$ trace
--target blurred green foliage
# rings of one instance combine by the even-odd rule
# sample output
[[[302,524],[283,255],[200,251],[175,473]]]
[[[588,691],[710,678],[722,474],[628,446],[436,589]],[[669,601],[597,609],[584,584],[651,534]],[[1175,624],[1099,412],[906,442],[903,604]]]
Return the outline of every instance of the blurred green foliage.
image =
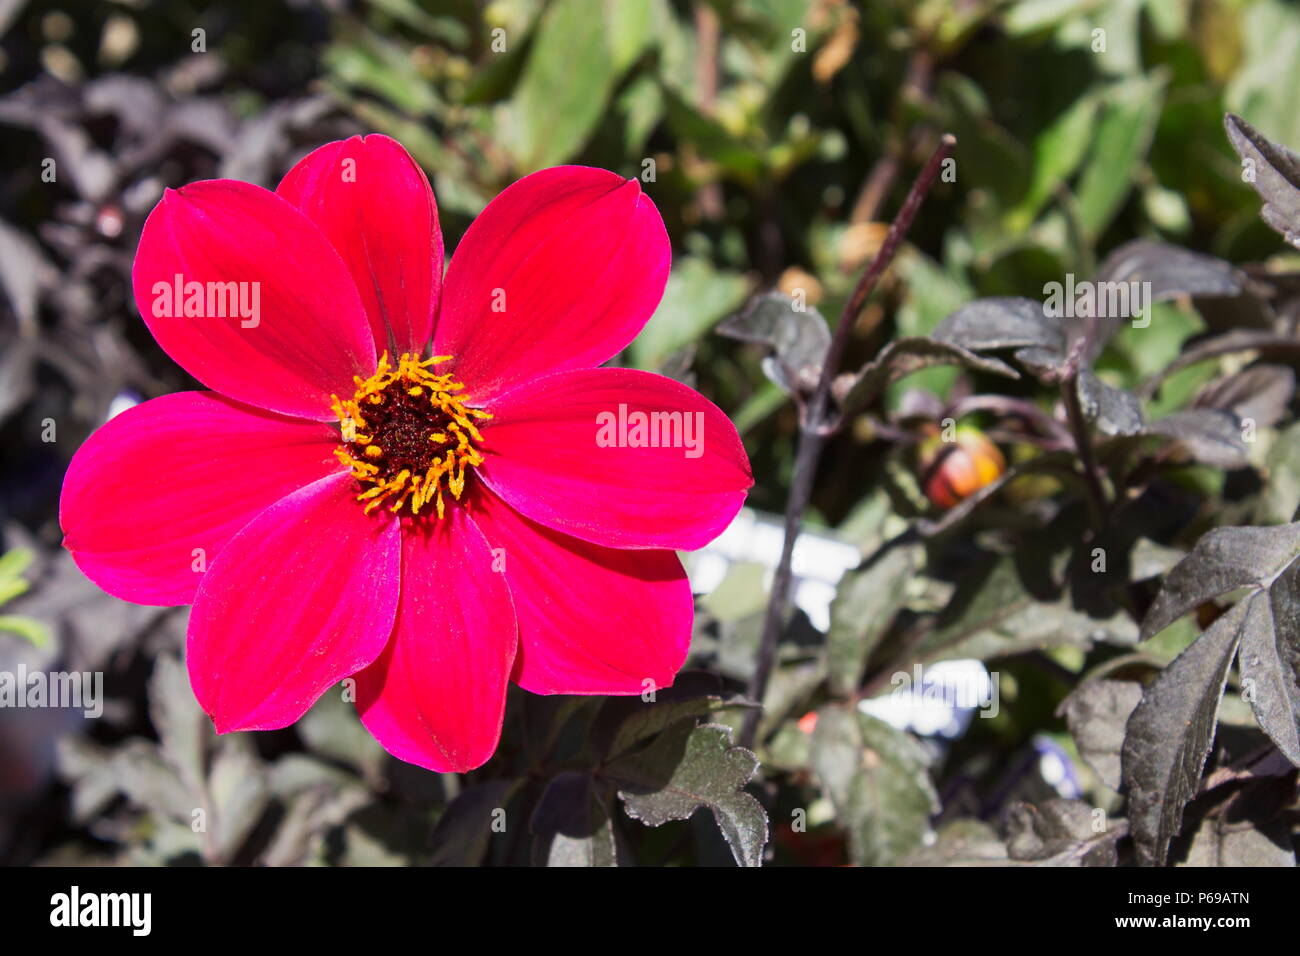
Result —
[[[915,170],[943,130],[958,135],[955,181],[936,190],[879,303],[864,315],[850,360],[868,357],[889,335],[922,335],[962,303],[983,295],[1031,295],[1068,272],[1086,275],[1109,248],[1134,237],[1159,238],[1239,261],[1264,258],[1278,249],[1222,135],[1223,112],[1239,111],[1277,141],[1299,142],[1300,11],[1278,0],[936,0],[858,4],[833,0],[676,3],[665,0],[500,0],[487,5],[381,0],[356,6],[336,20],[324,57],[325,83],[365,124],[399,137],[429,169],[451,239],[498,189],[538,167],[568,162],[598,165],[641,178],[669,225],[678,255],[667,298],[625,361],[655,370],[690,346],[702,388],[736,414],[762,469],[754,503],[779,509],[794,418],[757,367],[757,352],[736,349],[706,333],[750,294],[774,286],[805,289],[824,315],[835,316]],[[1169,358],[1201,324],[1196,314],[1171,307],[1159,341],[1121,335],[1101,365],[1114,384],[1132,386]],[[842,480],[824,478],[814,503],[837,520],[850,510],[858,494]],[[958,373],[935,368],[908,382],[944,392]],[[1195,372],[1178,394],[1200,383]],[[854,448],[840,447],[847,466]]]

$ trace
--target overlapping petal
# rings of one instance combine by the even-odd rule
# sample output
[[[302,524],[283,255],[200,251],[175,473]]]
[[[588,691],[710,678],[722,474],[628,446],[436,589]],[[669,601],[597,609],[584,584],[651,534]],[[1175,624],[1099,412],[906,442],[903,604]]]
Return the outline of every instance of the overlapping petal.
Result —
[[[379,655],[392,634],[399,588],[401,537],[397,519],[365,514],[355,501],[355,481],[346,473],[323,478],[269,507],[230,540],[202,580],[191,616],[186,659],[196,697],[219,731],[275,729],[296,721],[327,688],[371,664]]]
[[[690,586],[678,557],[672,551],[607,549],[546,528],[524,518],[489,493],[479,497],[473,518],[494,550],[511,592],[519,625],[519,654],[515,661],[514,680],[526,690],[541,694],[636,694],[671,685],[686,656],[691,638],[694,607]]]
[[[261,187],[229,180],[212,180],[167,191],[145,222],[133,269],[133,287],[138,308],[160,346],[201,383],[232,398],[276,412],[321,421],[333,420],[329,396],[352,392],[354,375],[368,376],[375,368],[376,354],[368,320],[351,275],[321,230],[288,201]]]
[[[357,705],[363,723],[389,752],[401,759],[438,772],[463,772],[479,766],[493,754],[500,736],[508,681],[517,646],[517,630],[510,593],[492,550],[463,508],[454,507],[443,522],[409,531],[404,537],[401,594],[394,637],[376,662],[357,676]]]
[[[360,293],[378,349],[396,353],[421,351],[430,339],[443,271],[443,245],[433,193],[423,171],[399,143],[379,133],[326,144],[306,156],[290,170],[276,191],[318,225],[343,259]]]
[[[483,426],[485,462],[479,473],[500,497],[524,515],[548,527],[610,548],[696,549],[716,537],[737,513],[753,480],[749,464],[735,427],[722,411],[694,391],[671,379],[636,370],[603,368],[566,372],[530,382],[498,397],[490,406],[493,418]]]
[[[232,536],[269,505],[342,467],[332,454],[338,439],[326,425],[282,417],[211,393],[184,392],[153,399],[113,417],[84,443],[71,462],[61,493],[60,518],[67,547],[84,573],[108,593],[140,604],[177,605],[190,603],[207,566]]]
[[[455,250],[445,281],[433,352],[454,356],[454,370],[476,400],[484,400],[513,385],[551,372],[597,366],[616,354],[634,338],[661,301],[672,254],[660,214],[636,182],[604,170],[567,165],[537,172],[508,187],[476,218]]]

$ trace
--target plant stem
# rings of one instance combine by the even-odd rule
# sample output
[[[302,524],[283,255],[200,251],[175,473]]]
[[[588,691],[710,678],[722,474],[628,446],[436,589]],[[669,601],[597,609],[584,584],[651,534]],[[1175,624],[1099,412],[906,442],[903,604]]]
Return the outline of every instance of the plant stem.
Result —
[[[996,394],[970,395],[954,403],[948,410],[948,415],[959,421],[971,412],[984,411],[992,412],[1002,417],[1019,417],[1037,427],[1044,436],[1063,441],[1072,441],[1072,435],[1057,419],[1030,401]]]
[[[790,598],[793,550],[811,494],[821,452],[827,439],[828,410],[831,385],[847,347],[854,326],[869,295],[897,252],[924,200],[936,182],[944,161],[951,155],[957,139],[946,133],[915,181],[876,255],[858,282],[842,311],[825,356],[816,388],[801,419],[792,484],[785,514],[783,549],[776,569],[766,612],[755,672],[749,687],[749,698],[762,704],[774,664],[779,636],[783,627]],[[740,736],[741,746],[753,747],[762,710],[756,709],[746,714]]]
[[[1078,395],[1077,371],[1061,381],[1060,387],[1077,453],[1083,468],[1089,503],[1093,514],[1095,529],[1100,532],[1105,522],[1108,506],[1097,463],[1093,450],[1091,437]]]

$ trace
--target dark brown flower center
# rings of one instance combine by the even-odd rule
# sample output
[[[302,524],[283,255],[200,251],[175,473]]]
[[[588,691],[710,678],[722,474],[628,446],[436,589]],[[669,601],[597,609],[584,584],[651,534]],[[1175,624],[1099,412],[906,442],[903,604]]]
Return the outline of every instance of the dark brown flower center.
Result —
[[[340,420],[343,444],[335,453],[349,468],[361,487],[357,498],[369,513],[384,505],[392,512],[416,516],[432,501],[440,519],[445,514],[444,490],[459,500],[464,491],[468,471],[484,461],[474,443],[483,439],[474,421],[491,418],[488,412],[468,405],[463,385],[450,375],[433,373],[432,366],[450,360],[445,356],[421,360],[412,353],[403,354],[394,367],[385,352],[374,375],[367,379],[356,378],[357,389],[351,400],[334,397],[332,408]]]

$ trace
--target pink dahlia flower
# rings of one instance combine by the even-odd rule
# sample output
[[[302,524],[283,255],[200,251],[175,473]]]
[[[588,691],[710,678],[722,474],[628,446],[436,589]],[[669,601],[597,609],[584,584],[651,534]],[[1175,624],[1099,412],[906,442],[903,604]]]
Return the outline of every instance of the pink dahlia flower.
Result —
[[[438,771],[465,771],[486,762],[499,742],[508,680],[536,694],[631,694],[671,684],[688,651],[693,599],[675,549],[697,549],[721,532],[740,507],[753,478],[736,429],[718,408],[680,383],[641,371],[598,367],[629,344],[661,301],[671,252],[661,216],[636,181],[585,166],[545,169],[510,186],[471,224],[446,271],[434,197],[426,177],[398,142],[374,135],[326,144],[295,165],[275,192],[238,181],[203,181],[166,193],[145,223],[132,275],[138,308],[162,349],[211,390],[158,397],[115,417],[90,437],[71,462],[60,501],[65,543],[86,575],[112,595],[143,604],[192,605],[186,660],[195,695],[220,732],[280,728],[292,723],[330,686],[352,676],[364,726],[396,757]]]

